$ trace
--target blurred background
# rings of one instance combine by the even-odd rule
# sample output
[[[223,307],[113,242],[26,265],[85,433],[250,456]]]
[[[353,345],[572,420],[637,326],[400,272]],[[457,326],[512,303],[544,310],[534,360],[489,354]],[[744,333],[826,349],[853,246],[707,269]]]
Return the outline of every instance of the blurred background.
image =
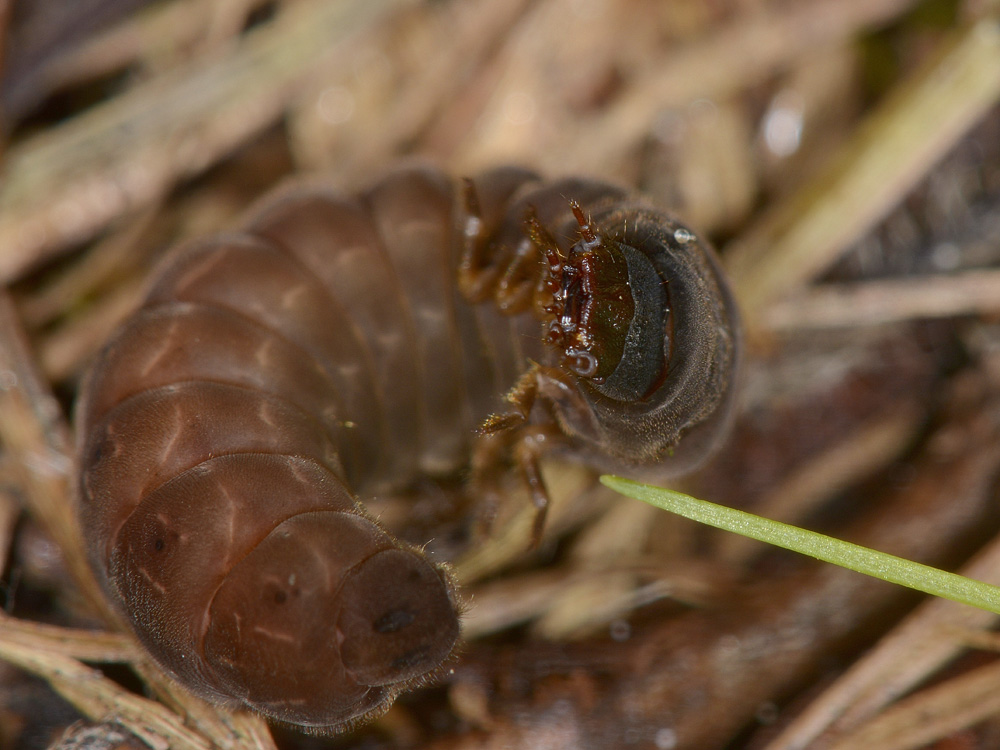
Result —
[[[0,748],[152,747],[309,748],[933,748],[951,750],[1000,747],[1000,673],[994,615],[920,598],[895,587],[701,527],[611,495],[584,468],[550,463],[545,472],[556,500],[541,548],[528,551],[526,500],[513,493],[488,541],[470,542],[471,514],[458,486],[435,482],[373,505],[387,524],[451,562],[470,602],[462,654],[442,681],[405,697],[377,723],[334,740],[311,737],[212,709],[172,689],[123,636],[106,632],[72,519],[72,401],[85,363],[138,301],[151,265],[178,240],[231,226],[254,199],[286,178],[321,179],[348,191],[367,184],[402,158],[427,158],[457,176],[512,162],[552,175],[585,174],[635,187],[715,242],[743,306],[749,351],[737,428],[719,457],[680,488],[703,497],[1000,583],[1000,117],[1000,7],[991,0],[669,0],[0,0],[0,603]]]

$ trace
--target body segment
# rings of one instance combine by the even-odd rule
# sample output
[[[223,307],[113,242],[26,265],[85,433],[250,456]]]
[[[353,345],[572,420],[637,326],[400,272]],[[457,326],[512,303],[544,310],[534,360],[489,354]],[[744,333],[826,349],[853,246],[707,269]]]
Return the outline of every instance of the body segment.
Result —
[[[282,721],[330,732],[385,710],[398,693],[433,674],[449,656],[458,637],[457,596],[446,570],[392,537],[367,515],[357,497],[405,486],[421,474],[450,475],[465,465],[483,420],[515,442],[527,425],[554,431],[557,449],[611,469],[663,475],[691,470],[718,443],[731,412],[739,349],[736,313],[716,260],[692,232],[613,185],[578,178],[545,183],[528,170],[496,169],[463,184],[431,168],[398,169],[354,196],[311,185],[285,188],[254,207],[238,229],[178,248],[159,270],[141,309],[120,328],[87,375],[79,404],[81,513],[95,571],[152,655],[190,688],[215,700],[249,707]]]

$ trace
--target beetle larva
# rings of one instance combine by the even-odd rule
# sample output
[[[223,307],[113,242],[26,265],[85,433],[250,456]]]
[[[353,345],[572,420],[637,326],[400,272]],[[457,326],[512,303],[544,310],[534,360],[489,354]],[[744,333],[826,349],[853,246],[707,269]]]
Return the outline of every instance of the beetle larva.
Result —
[[[92,559],[102,583],[155,660],[191,689],[214,700],[251,708],[281,721],[332,732],[385,710],[399,692],[432,675],[451,654],[459,633],[455,592],[445,569],[382,530],[355,498],[409,483],[421,473],[448,474],[467,463],[477,424],[506,441],[512,451],[542,429],[560,449],[608,468],[626,471],[654,467],[661,476],[691,469],[713,449],[729,418],[739,349],[734,306],[713,254],[692,232],[613,185],[575,178],[546,183],[524,169],[500,168],[461,184],[430,168],[407,166],[351,197],[315,185],[286,187],[251,210],[239,231],[188,244],[168,256],[140,310],[121,326],[86,377],[76,415],[81,437],[80,509]],[[529,479],[538,450],[520,451]]]

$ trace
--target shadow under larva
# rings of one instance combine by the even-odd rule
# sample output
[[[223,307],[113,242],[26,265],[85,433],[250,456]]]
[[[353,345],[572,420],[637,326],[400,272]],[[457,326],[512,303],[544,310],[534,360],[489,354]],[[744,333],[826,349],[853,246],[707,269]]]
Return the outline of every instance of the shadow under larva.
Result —
[[[486,445],[521,468],[544,521],[545,491],[536,467],[543,452],[556,450],[607,470],[661,477],[690,471],[712,453],[729,423],[741,346],[734,303],[713,252],[692,231],[620,187],[584,178],[546,181],[526,169],[498,168],[461,182],[429,167],[404,167],[351,196],[313,185],[288,187],[259,202],[237,229],[178,247],[155,274],[141,309],[120,327],[89,370],[76,411],[81,447],[80,508],[92,562],[103,586],[154,659],[192,691],[225,704],[247,707],[280,721],[333,732],[383,712],[400,692],[429,678],[445,663],[459,638],[458,595],[445,567],[384,531],[357,498],[407,485],[421,474],[454,474]]]

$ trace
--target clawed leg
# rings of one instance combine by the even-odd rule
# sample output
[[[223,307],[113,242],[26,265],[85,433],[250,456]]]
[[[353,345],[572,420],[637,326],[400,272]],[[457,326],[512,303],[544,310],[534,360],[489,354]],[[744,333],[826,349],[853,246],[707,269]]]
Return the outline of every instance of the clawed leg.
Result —
[[[502,495],[502,482],[507,446],[503,436],[499,435],[481,433],[474,442],[471,457],[469,488],[475,499],[475,504],[478,508],[475,536],[484,537],[489,535],[499,509]]]
[[[538,393],[538,374],[542,369],[540,365],[534,363],[529,370],[523,375],[505,397],[505,401],[513,407],[511,411],[499,414],[494,414],[487,417],[479,431],[481,436],[503,435],[526,425]]]
[[[531,501],[536,510],[532,528],[531,546],[536,549],[540,544],[549,507],[551,503],[547,489],[540,471],[539,460],[544,453],[547,441],[551,442],[552,428],[544,426],[539,426],[532,429],[521,429],[513,449],[514,458],[520,473],[529,491]]]
[[[490,524],[495,515],[499,498],[498,486],[509,465],[513,463],[528,491],[532,503],[536,510],[532,531],[531,545],[533,549],[540,544],[550,502],[549,495],[540,471],[539,460],[562,435],[554,424],[533,424],[527,420],[537,395],[538,372],[543,368],[534,364],[505,398],[514,410],[505,413],[492,415],[484,422],[474,448],[472,459],[472,485],[485,499]]]
[[[457,280],[460,291],[468,302],[478,303],[486,300],[496,286],[501,275],[501,269],[492,262],[486,247],[486,229],[483,222],[481,206],[474,182],[466,177],[463,181],[462,196],[465,216],[463,230],[463,246],[457,270]]]
[[[495,518],[501,497],[502,479],[512,463],[528,493],[535,512],[532,526],[531,547],[535,548],[540,544],[550,504],[550,497],[540,470],[540,460],[559,436],[558,430],[553,425],[535,425],[522,422],[520,426],[515,426],[500,434],[481,435],[473,449],[472,476],[471,485],[483,504],[481,527],[483,532],[488,532]]]

